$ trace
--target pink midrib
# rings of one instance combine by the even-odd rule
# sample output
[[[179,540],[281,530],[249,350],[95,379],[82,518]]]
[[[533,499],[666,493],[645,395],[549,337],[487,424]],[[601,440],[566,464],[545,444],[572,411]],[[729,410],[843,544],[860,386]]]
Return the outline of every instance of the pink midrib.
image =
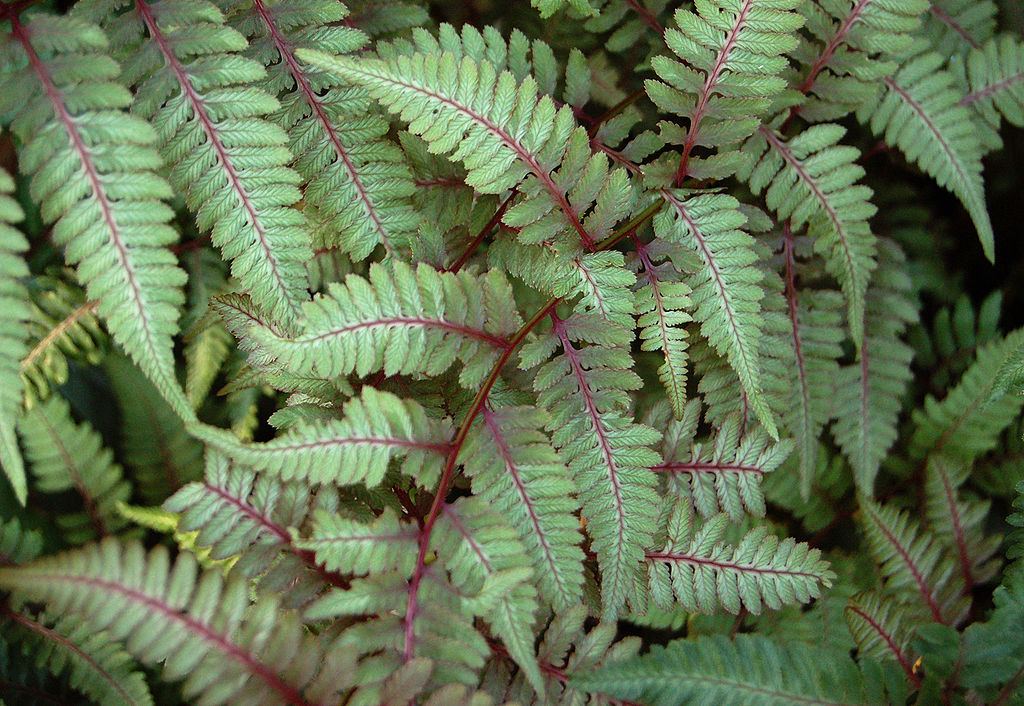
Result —
[[[879,518],[872,511],[867,510],[872,520],[885,538],[901,558],[917,585],[919,591],[925,599],[933,618],[937,622],[944,623],[943,617],[930,588],[918,568],[902,545],[897,540]]]
[[[745,0],[741,8],[721,50],[718,55],[714,64],[706,79],[693,114],[690,120],[689,130],[683,146],[680,164],[675,176],[675,185],[680,184],[687,175],[689,158],[692,150],[696,145],[701,123],[707,111],[713,89],[718,81],[737,39],[739,33],[746,23],[747,15],[754,4],[754,0]]]
[[[648,256],[645,245],[634,239],[637,254],[643,266],[652,290],[659,319],[659,324],[667,368],[676,389],[680,389],[680,384],[676,374],[676,366],[669,362],[669,348],[671,343],[668,333],[669,327],[665,320],[665,309],[659,287],[659,279],[656,271]]]
[[[282,294],[282,299],[290,311],[297,319],[302,314],[292,300],[288,288],[282,278],[259,214],[253,205],[226,149],[220,139],[207,113],[202,99],[195,90],[180,63],[159,27],[146,0],[136,0],[136,4],[152,39],[157,45],[177,79],[219,160],[240,203],[248,215],[248,219],[259,240],[260,246],[265,256],[278,289]]]
[[[496,348],[507,349],[509,344],[505,339],[460,325],[441,320],[418,317],[391,317],[391,318],[371,320],[337,328],[315,336],[299,338],[298,343],[308,343],[318,341],[363,329],[402,325],[421,326],[427,328],[438,328],[461,334],[468,338],[473,338],[487,342]]]
[[[22,45],[30,64],[43,86],[45,92],[65,129],[84,168],[99,206],[122,268],[126,272],[137,314],[137,319],[146,334],[142,337],[153,361],[163,358],[154,348],[150,323],[133,268],[128,259],[128,249],[123,241],[120,227],[113,215],[110,203],[101,180],[72,117],[67,110],[43,63],[34,49],[24,28],[16,18],[12,18],[12,32]]]
[[[494,418],[494,414],[485,406],[482,412],[484,422],[490,431],[507,470],[523,503],[527,509],[534,532],[534,536],[538,537],[546,559],[551,569],[550,575],[562,589],[563,594],[568,594],[568,590],[564,586],[561,572],[557,570],[552,548],[549,543],[547,533],[541,525],[533,503],[521,479],[519,469],[512,457],[511,451],[499,427]]]
[[[116,583],[89,577],[33,573],[33,577],[42,581],[61,582],[89,586],[104,592],[120,594],[132,601],[146,606],[182,624],[189,632],[218,647],[232,659],[246,667],[249,671],[260,678],[271,688],[280,694],[287,703],[296,706],[317,706],[311,702],[307,701],[296,688],[284,682],[282,678],[271,669],[257,660],[254,656],[216,632],[211,627],[176,609],[164,602],[151,597],[141,592]]]
[[[556,326],[558,336],[568,359],[574,375],[579,383],[580,391],[584,399],[587,414],[590,418],[597,436],[608,473],[607,475],[612,488],[614,506],[617,516],[617,546],[622,547],[626,544],[625,535],[628,523],[627,522],[618,474],[618,466],[614,458],[612,449],[604,429],[600,414],[594,402],[586,375],[578,356],[577,352],[568,339],[563,330]]]
[[[252,0],[255,11],[266,25],[279,54],[285,61],[296,83],[306,98],[338,156],[342,161],[363,204],[366,212],[379,234],[385,251],[390,255],[393,251],[390,241],[376,210],[347,152],[340,140],[318,97],[312,89],[304,73],[298,65],[291,51],[290,46],[280,33],[264,3],[263,0]]]
[[[544,186],[565,214],[578,234],[585,249],[592,252],[595,247],[594,240],[584,228],[578,215],[563,193],[532,155],[527,152],[522,145],[504,130],[485,117],[468,108],[442,95],[419,86],[390,77],[383,77],[375,74],[364,73],[375,80],[384,81],[399,87],[425,95],[445,104],[466,115],[496,136],[518,155],[521,160],[527,164],[535,176]]]
[[[660,552],[658,553],[646,553],[645,558],[649,561],[669,564],[676,563],[682,563],[695,565],[708,566],[724,570],[728,569],[746,573],[755,573],[761,575],[770,575],[789,576],[818,579],[817,575],[806,572],[790,570],[764,568],[694,556],[689,554],[682,554],[671,552]]]
[[[740,339],[739,330],[730,300],[725,294],[728,290],[723,281],[714,256],[707,247],[700,229],[683,207],[682,203],[668,189],[662,189],[662,195],[676,210],[689,227],[692,236],[700,248],[704,260],[711,272],[713,281],[719,292],[734,340]],[[745,346],[736,346],[744,368],[749,368],[750,364]]]

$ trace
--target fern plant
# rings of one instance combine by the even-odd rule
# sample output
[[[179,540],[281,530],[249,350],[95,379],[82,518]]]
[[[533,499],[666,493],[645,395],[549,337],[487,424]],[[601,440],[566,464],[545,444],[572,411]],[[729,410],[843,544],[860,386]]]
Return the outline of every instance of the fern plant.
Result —
[[[1024,118],[1024,40],[999,25],[994,3],[950,0],[537,0],[527,3],[331,0],[21,0],[0,4],[0,466],[0,702],[347,704],[1017,703],[1024,692],[1020,468],[1024,335],[1006,293],[977,284],[976,268],[1016,246],[1003,236],[1008,209],[989,215],[981,160],[1017,143]]]

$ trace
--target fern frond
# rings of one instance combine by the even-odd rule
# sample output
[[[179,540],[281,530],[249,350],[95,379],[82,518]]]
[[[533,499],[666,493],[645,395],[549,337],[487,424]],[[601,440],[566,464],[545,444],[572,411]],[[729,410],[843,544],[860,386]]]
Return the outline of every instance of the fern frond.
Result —
[[[87,627],[69,620],[57,620],[53,628],[45,626],[46,617],[38,621],[27,615],[11,611],[6,616],[29,637],[23,641],[23,648],[32,650],[31,658],[56,676],[66,675],[70,686],[88,696],[96,703],[129,706],[150,706],[155,703],[142,673],[135,671],[136,665],[126,652],[105,633],[92,631]]]
[[[899,339],[908,323],[916,321],[918,313],[911,296],[911,280],[903,270],[904,256],[895,243],[879,240],[879,263],[866,299],[865,316],[865,334],[858,360],[852,365],[841,368],[836,378],[833,435],[853,467],[857,487],[870,495],[880,463],[897,436],[896,420],[902,407],[902,398],[911,377],[910,364],[914,351]]]
[[[0,569],[0,586],[12,592],[15,608],[27,602],[45,602],[51,612],[74,620],[94,632],[107,631],[113,640],[127,639],[126,650],[145,664],[163,663],[163,678],[174,681],[184,679],[183,692],[186,698],[199,697],[203,704],[246,704],[271,703],[311,705],[338,701],[338,695],[324,689],[340,677],[330,673],[335,662],[316,639],[304,633],[294,613],[282,611],[274,600],[264,599],[250,606],[247,584],[239,578],[225,582],[219,570],[198,573],[194,558],[181,554],[173,564],[163,546],[146,553],[138,543],[121,544],[109,538],[99,544],[34,562],[28,566]]]
[[[207,549],[211,561],[231,561],[234,570],[269,587],[288,586],[288,604],[308,598],[325,583],[335,583],[337,579],[318,568],[313,553],[299,547],[289,528],[302,526],[308,516],[319,504],[307,487],[296,483],[286,484],[271,476],[259,475],[215,452],[209,450],[204,481],[186,485],[164,502],[163,510],[179,515],[175,528],[178,533],[192,533],[195,547]]]
[[[103,362],[118,402],[122,424],[122,450],[129,475],[147,502],[157,505],[186,483],[202,478],[203,448],[189,433],[180,416],[162,400],[153,386],[120,356],[108,356]]]
[[[278,100],[252,84],[267,75],[262,65],[239,54],[249,45],[244,36],[224,24],[221,12],[211,3],[186,0],[137,0],[131,12],[116,14],[104,2],[80,3],[79,12],[104,17],[109,34],[118,39],[119,49],[130,58],[123,81],[136,92],[134,112],[153,123],[163,145],[163,156],[170,168],[169,181],[195,215],[199,231],[210,231],[212,241],[232,264],[231,272],[262,307],[288,321],[300,319],[300,304],[308,299],[305,263],[311,258],[310,237],[303,214],[291,207],[302,198],[299,175],[287,166],[292,160],[285,131],[265,118],[279,108]]]
[[[882,79],[885,89],[858,108],[856,117],[889,144],[899,148],[907,158],[959,199],[973,220],[986,257],[991,261],[994,257],[994,235],[985,202],[981,160],[983,151],[974,126],[976,121],[969,110],[959,102],[963,97],[955,87],[952,75],[941,68],[946,61],[941,55],[928,51],[926,43],[918,43],[895,74]]]
[[[1015,528],[1008,537],[1009,543],[1007,554],[1007,559],[1018,559],[1024,556],[1024,481],[1021,481],[1015,486],[1016,496],[1013,501],[1013,508],[1015,512],[1011,513],[1007,518],[1007,523]]]
[[[851,597],[844,610],[845,621],[856,643],[859,656],[880,660],[895,660],[910,679],[919,681],[913,669],[914,654],[909,651],[910,635],[905,624],[910,618],[906,609],[891,598],[887,599],[877,592],[864,592]]]
[[[20,49],[22,66],[7,68],[0,94],[24,99],[11,127],[21,142],[20,168],[32,177],[32,197],[42,204],[42,217],[54,222],[53,242],[65,247],[65,260],[77,266],[77,276],[115,340],[146,373],[177,413],[189,419],[192,413],[175,378],[171,338],[176,332],[185,276],[167,246],[177,241],[177,234],[168,224],[173,212],[160,201],[173,195],[169,186],[156,172],[162,163],[153,146],[158,136],[145,121],[124,111],[133,102],[130,92],[113,81],[121,69],[107,54],[107,39],[98,28],[74,18],[36,15],[27,26],[12,18],[12,33],[1,40]],[[63,70],[69,60],[75,61],[75,72]]]
[[[296,425],[272,441],[242,445],[231,435],[198,430],[194,432],[241,464],[272,474],[286,481],[299,479],[311,484],[332,483],[339,485],[364,484],[371,488],[381,482],[391,459],[403,456],[401,471],[425,487],[435,484],[449,448],[450,429],[447,424],[430,418],[419,404],[364,386],[359,397],[353,397],[344,404],[343,418]]]
[[[878,564],[885,581],[885,591],[901,594],[906,597],[904,604],[918,606],[932,620],[939,623],[954,624],[964,617],[966,607],[961,599],[963,586],[955,572],[952,558],[932,534],[922,531],[917,523],[906,513],[890,507],[877,504],[861,496],[860,503],[862,524],[870,553]]]
[[[986,534],[984,524],[992,502],[977,499],[960,491],[960,487],[966,480],[970,472],[970,466],[961,462],[955,462],[940,454],[929,459],[925,475],[925,518],[929,528],[941,542],[955,552],[960,573],[963,577],[967,590],[991,580],[997,572],[1000,562],[998,558],[993,558],[1002,543],[1000,535]]]
[[[861,705],[889,703],[881,680],[867,680],[849,655],[841,651],[794,643],[783,645],[763,636],[741,634],[731,639],[722,634],[672,642],[667,647],[655,646],[643,656],[573,675],[569,686],[623,699],[640,699],[645,703],[661,706],[679,706],[690,703],[717,703],[743,705],[786,706],[795,703]],[[830,666],[827,671],[816,668],[825,661]]]
[[[924,23],[923,32],[930,40],[936,51],[945,56],[962,55],[987,43],[995,35],[998,6],[991,0],[930,0],[930,7]]]
[[[27,303],[28,295],[20,280],[30,273],[20,254],[29,248],[24,236],[12,225],[25,218],[22,209],[10,195],[15,185],[11,175],[0,167],[0,313],[0,403],[0,464],[20,503],[24,504],[27,497],[27,485],[23,463],[15,434],[14,422],[22,402],[23,384],[20,371],[20,362],[29,350],[25,326],[31,316]]]
[[[686,403],[687,361],[687,331],[683,325],[693,320],[689,313],[693,303],[689,296],[691,290],[671,262],[659,262],[669,256],[674,247],[658,241],[646,245],[638,240],[636,244],[635,257],[638,272],[634,308],[638,316],[636,324],[639,329],[640,348],[644,351],[660,350],[665,359],[658,369],[658,376],[665,387],[676,418],[681,418]]]
[[[859,105],[876,99],[879,88],[878,82],[895,71],[898,65],[893,61],[909,48],[913,41],[913,33],[922,23],[922,15],[929,7],[929,0],[907,0],[897,3],[880,0],[852,0],[800,6],[807,16],[806,28],[813,41],[803,41],[793,54],[798,63],[808,67],[796,90],[808,97],[803,104],[794,108],[797,114],[812,122],[834,121],[856,110]]]
[[[507,339],[521,324],[508,283],[497,269],[480,276],[439,272],[423,263],[415,269],[399,261],[389,265],[371,264],[368,280],[352,274],[341,284],[331,285],[327,295],[318,297],[305,308],[304,330],[296,338],[283,338],[267,327],[254,327],[250,333],[266,351],[289,370],[302,375],[318,374],[328,379],[354,372],[361,376],[381,370],[387,375],[420,373],[437,376],[458,360],[464,364],[459,381],[470,388],[482,382],[499,354],[509,345]]]
[[[954,60],[951,64],[951,70],[966,90],[960,104],[977,111],[993,131],[998,130],[1003,119],[1017,127],[1024,127],[1024,43],[1010,35],[1003,35],[975,48],[961,60]]]
[[[992,395],[997,376],[1007,360],[1012,358],[1024,344],[1024,329],[1019,329],[1000,339],[995,340],[979,348],[976,359],[962,376],[960,382],[940,401],[929,395],[924,402],[923,409],[914,411],[914,420],[917,426],[910,441],[911,454],[916,458],[922,458],[929,454],[941,454],[955,458],[967,464],[996,447],[1003,430],[1016,420],[1024,403],[1024,399],[1017,395],[1004,395],[992,400]]]
[[[786,270],[784,290],[781,296],[772,294],[765,298],[765,334],[763,365],[763,379],[769,402],[778,413],[784,429],[795,437],[799,454],[800,493],[807,498],[813,480],[820,436],[824,425],[833,417],[836,389],[835,382],[844,334],[842,324],[843,301],[838,292],[805,288],[798,292],[794,282],[796,265],[791,242],[783,245]]]
[[[353,53],[364,45],[368,38],[358,29],[340,24],[348,16],[344,4],[324,0],[278,3],[264,1],[231,0],[221,3],[232,25],[251,40],[247,54],[268,68],[268,76],[261,84],[270,94],[278,97],[282,106],[267,118],[289,133],[289,148],[297,158],[294,167],[302,177],[304,203],[316,208],[315,222],[318,230],[333,233],[332,243],[358,260],[365,259],[379,243],[389,255],[406,250],[417,225],[410,211],[409,197],[415,188],[401,152],[393,143],[381,138],[388,132],[388,122],[368,111],[369,95],[332,80],[327,72],[305,64],[295,57],[296,49],[315,48],[340,54]]]
[[[772,443],[764,427],[756,426],[742,434],[742,420],[738,414],[731,414],[724,419],[713,440],[694,442],[700,415],[700,401],[690,401],[685,409],[682,421],[671,421],[665,433],[664,462],[654,467],[655,471],[666,474],[669,479],[667,486],[706,519],[725,512],[733,523],[740,523],[746,514],[763,517],[766,509],[764,495],[760,487],[762,477],[778,468],[792,452],[793,442],[789,440]]]
[[[510,71],[500,72],[489,62],[450,54],[396,54],[384,60],[337,57],[309,50],[297,52],[303,60],[368,89],[379,102],[409,125],[409,131],[425,139],[434,153],[450,153],[449,160],[463,162],[467,169],[466,183],[483,194],[499,194],[515,187],[521,196],[505,214],[502,222],[519,229],[518,238],[526,244],[568,240],[572,250],[594,251],[596,244],[612,232],[615,222],[627,214],[632,196],[625,170],[610,171],[606,156],[592,153],[588,133],[577,126],[571,107],[556,108],[550,96],[538,96],[538,82],[530,75],[519,83]]]
[[[590,0],[531,0],[531,5],[539,10],[541,18],[547,19],[559,11],[565,8],[586,17],[597,15],[597,10],[590,4]]]
[[[591,339],[588,329],[617,330],[594,325],[598,320],[577,314],[564,320],[553,315],[553,329],[550,335],[522,351],[523,367],[532,367],[539,352],[542,361],[556,348],[561,348],[561,355],[539,367],[534,383],[540,407],[550,411],[549,429],[553,431],[552,439],[573,474],[592,546],[601,569],[603,613],[610,620],[636,592],[643,553],[652,540],[659,509],[658,497],[654,490],[656,479],[650,468],[658,463],[659,457],[650,447],[661,436],[651,428],[634,423],[629,415],[627,392],[642,385],[632,368],[629,353],[621,348],[622,335],[613,335],[619,341],[599,340],[598,345],[578,346],[574,341]],[[599,343],[613,343],[614,348]]]
[[[68,381],[68,361],[73,360],[89,365],[99,362],[102,352],[109,347],[108,337],[96,315],[98,301],[87,301],[84,291],[56,276],[43,275],[34,277],[27,333],[31,348],[21,360],[20,371],[24,385],[25,407],[29,408],[50,396],[51,392]]]
[[[505,406],[492,409],[485,408],[457,458],[472,481],[473,494],[505,516],[516,530],[532,562],[540,596],[557,612],[582,601],[583,559],[579,522],[575,514],[579,507],[571,475],[542,429],[547,421],[544,414],[534,408],[522,406]]]
[[[762,125],[744,145],[744,152],[752,157],[750,165],[738,175],[748,183],[755,195],[764,192],[768,207],[776,213],[780,221],[788,220],[792,230],[799,231],[805,224],[816,251],[825,257],[828,271],[837,279],[847,300],[847,319],[855,345],[859,346],[863,333],[864,298],[870,276],[875,267],[876,240],[867,221],[877,210],[870,202],[872,190],[859,182],[865,170],[854,162],[861,154],[856,148],[838,144],[847,131],[841,125],[813,125],[789,140],[785,139],[770,127]]]
[[[728,516],[723,513],[710,518],[697,528],[689,502],[677,503],[669,520],[666,543],[660,550],[647,553],[645,557],[652,600],[663,607],[671,607],[673,594],[680,605],[692,612],[709,613],[721,608],[736,615],[743,608],[757,616],[764,608],[777,609],[782,606],[808,602],[821,595],[821,589],[830,587],[835,576],[817,550],[789,538],[780,540],[763,525],[748,532],[735,547],[722,543],[729,524]]]
[[[68,542],[75,544],[114,533],[125,525],[117,511],[117,503],[126,501],[131,493],[131,485],[123,479],[122,469],[114,462],[112,452],[105,448],[99,435],[87,422],[77,423],[72,419],[70,407],[64,399],[56,395],[26,412],[19,422],[18,427],[38,490],[47,493],[58,493],[70,490],[80,495],[83,507],[81,513],[63,513],[57,519]]]
[[[400,520],[389,507],[371,524],[348,519],[338,514],[322,510],[314,513],[311,537],[296,541],[296,547],[314,552],[318,563],[330,571],[361,576],[395,571],[406,576],[414,571],[418,550],[418,530],[409,522]]]
[[[736,172],[743,162],[743,156],[730,147],[750,136],[760,124],[760,117],[770,110],[773,98],[785,89],[787,82],[779,75],[788,64],[783,55],[797,47],[796,31],[804,24],[803,16],[791,11],[800,4],[795,0],[725,0],[718,3],[696,5],[696,12],[679,8],[674,15],[676,27],[665,30],[665,42],[680,60],[658,55],[650,62],[661,81],[647,80],[645,86],[647,93],[660,110],[687,119],[687,128],[668,123],[662,123],[662,136],[668,143],[681,145],[682,154],[672,181],[678,187],[686,177],[722,179]],[[718,154],[703,158],[692,157],[696,147],[718,149]]]
[[[701,323],[701,334],[730,364],[739,377],[752,409],[772,435],[778,434],[761,386],[760,340],[762,333],[761,300],[763,292],[758,285],[763,275],[754,264],[758,261],[752,237],[738,229],[747,221],[734,198],[723,194],[699,194],[691,196],[686,192],[664,190],[662,193],[669,205],[654,218],[655,231],[658,237],[669,242],[679,243],[698,254],[700,267],[687,278],[695,308],[693,318]]]
[[[544,683],[535,655],[533,626],[538,606],[534,575],[530,560],[516,532],[500,513],[491,510],[480,498],[464,498],[443,507],[433,539],[438,556],[463,596],[462,602],[465,610],[480,616],[487,622],[543,700],[544,696]]]
[[[42,550],[43,543],[41,535],[36,531],[23,528],[19,519],[15,517],[8,520],[0,518],[0,566],[13,566],[28,562],[36,558]]]
[[[964,629],[961,646],[962,662],[958,663],[962,670],[958,676],[962,684],[972,690],[989,703],[997,702],[1002,695],[1009,695],[1008,704],[1019,694],[1019,683],[1021,672],[1020,656],[1024,651],[1024,576],[1019,570],[1008,572],[1002,584],[994,591],[993,598],[994,607],[987,621],[973,624]]]

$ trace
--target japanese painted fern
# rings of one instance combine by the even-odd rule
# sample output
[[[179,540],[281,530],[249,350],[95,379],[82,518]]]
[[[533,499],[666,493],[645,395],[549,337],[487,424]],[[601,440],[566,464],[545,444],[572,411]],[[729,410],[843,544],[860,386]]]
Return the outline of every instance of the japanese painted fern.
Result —
[[[24,0],[0,4],[0,464],[9,483],[0,493],[0,699],[9,704],[74,695],[104,704],[847,703],[1017,702],[1023,606],[1019,534],[998,528],[1019,492],[1022,332],[1000,333],[997,297],[977,315],[965,297],[931,329],[918,323],[920,308],[952,302],[964,265],[945,251],[996,254],[981,163],[1024,118],[1024,43],[996,29],[993,3],[913,0],[547,0],[516,4],[311,0]],[[958,232],[954,246],[914,203],[936,198],[924,176],[957,197],[982,244]]]

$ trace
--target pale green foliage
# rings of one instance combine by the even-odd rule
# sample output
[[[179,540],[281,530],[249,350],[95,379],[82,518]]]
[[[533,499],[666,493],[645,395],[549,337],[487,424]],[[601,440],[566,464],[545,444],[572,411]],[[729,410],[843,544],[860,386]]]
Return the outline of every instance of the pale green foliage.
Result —
[[[672,597],[690,612],[712,612],[720,607],[734,615],[743,608],[756,615],[764,608],[775,610],[784,605],[803,603],[819,596],[821,587],[829,587],[835,576],[817,550],[788,538],[781,541],[763,526],[749,532],[734,547],[723,542],[729,518],[723,513],[698,524],[686,503],[677,505],[668,523],[668,536],[663,548],[647,554],[646,560],[652,600],[662,607],[672,606]]]
[[[779,76],[788,64],[783,55],[797,46],[796,30],[804,24],[804,18],[792,11],[800,3],[796,0],[719,0],[696,5],[697,12],[679,8],[674,15],[676,27],[665,31],[665,42],[680,60],[662,56],[655,57],[651,64],[661,81],[647,80],[645,90],[660,110],[683,117],[689,122],[686,128],[670,123],[662,123],[662,137],[669,143],[682,145],[682,161],[675,173],[675,186],[686,176],[721,179],[734,173],[742,166],[744,159],[734,146],[752,134],[772,105],[772,99],[786,88],[786,80]],[[718,154],[705,158],[690,157],[694,146],[718,148]]]
[[[329,75],[296,59],[294,50],[311,47],[344,55],[359,49],[367,42],[363,32],[338,24],[347,16],[344,4],[324,0],[307,0],[285,3],[250,2],[246,0],[223,0],[219,3],[228,15],[229,22],[250,39],[248,54],[268,68],[267,78],[261,83],[270,94],[279,96],[280,108],[267,117],[288,132],[290,152],[298,158],[294,166],[301,176],[305,203],[316,208],[310,215],[318,233],[332,234],[318,247],[339,247],[357,259],[366,258],[379,243],[389,254],[406,249],[416,225],[409,208],[408,198],[415,189],[398,147],[381,138],[388,130],[387,121],[368,115],[366,94],[336,83]]]
[[[579,521],[574,515],[579,506],[571,474],[544,433],[545,416],[533,407],[504,406],[493,410],[485,409],[460,455],[466,474],[473,479],[473,493],[508,518],[512,527],[516,528],[533,564],[539,592],[559,612],[582,600],[583,574],[581,560]]]
[[[194,558],[184,553],[172,564],[163,546],[147,554],[138,543],[121,544],[110,538],[97,545],[42,560],[18,569],[0,568],[0,585],[13,593],[16,604],[44,599],[56,614],[72,609],[93,632],[106,630],[113,639],[131,638],[126,645],[131,655],[149,664],[162,663],[162,675],[169,680],[184,680],[183,693],[203,704],[295,703],[297,698],[322,699],[334,695],[347,674],[337,671],[337,660],[343,659],[344,646],[334,647],[303,632],[293,613],[281,612],[274,599],[265,599],[250,605],[246,583],[238,578],[225,582],[220,571],[198,572]],[[209,688],[216,682],[230,689]]]
[[[643,703],[661,706],[680,706],[684,704],[738,704],[787,706],[792,703],[869,705],[888,702],[884,690],[884,682],[866,677],[847,654],[802,644],[784,645],[764,637],[753,635],[739,635],[733,641],[721,635],[689,641],[678,640],[665,647],[655,646],[648,654],[615,665],[587,672],[575,678],[570,684],[580,688],[599,691],[624,699],[643,699]],[[829,664],[829,672],[817,671],[812,665],[823,663]]]
[[[884,578],[884,590],[909,608],[926,616],[930,620],[950,624],[962,619],[969,603],[968,599],[961,599],[962,580],[956,573],[952,557],[933,535],[922,531],[919,524],[906,513],[862,498],[861,503],[861,517],[868,547]]]
[[[636,592],[644,549],[651,543],[661,502],[654,489],[656,479],[650,468],[658,462],[658,455],[649,447],[659,438],[654,429],[633,423],[627,412],[627,391],[638,388],[641,381],[631,369],[630,355],[621,348],[621,338],[614,328],[605,330],[613,336],[590,345],[580,345],[579,341],[592,340],[589,331],[596,323],[593,317],[575,315],[566,320],[554,317],[552,333],[523,350],[523,367],[532,367],[559,348],[562,353],[538,368],[534,384],[540,405],[552,414],[548,426],[553,433],[552,440],[570,469],[581,500],[581,516],[587,520],[587,532],[601,568],[603,616],[611,620],[629,599],[638,600]]]
[[[27,659],[30,651],[32,659],[56,676],[67,672],[69,684],[98,703],[128,706],[151,706],[154,702],[142,673],[135,670],[135,663],[119,644],[112,639],[109,633],[92,631],[89,627],[70,620],[50,620],[43,616],[43,622],[56,622],[51,628],[26,616],[18,616],[11,621],[27,634],[24,644]]]
[[[0,460],[26,507],[1,490],[0,571],[0,680],[72,702],[325,705],[706,703],[1006,703],[1019,680],[1019,566],[1004,563],[996,509],[1014,499],[1020,527],[1020,424],[1024,332],[1001,333],[998,295],[972,306],[962,234],[928,209],[919,169],[962,200],[992,256],[980,160],[1000,145],[999,127],[1024,123],[1021,41],[995,32],[991,2],[937,0],[538,0],[518,3],[358,0],[80,0],[63,16],[54,2],[0,4],[0,150],[19,175],[0,174]],[[10,646],[49,669],[11,669]],[[940,311],[929,326],[915,326],[921,306]],[[1015,531],[1006,556],[1023,553]]]
[[[860,156],[857,148],[837,144],[847,131],[835,123],[809,127],[791,140],[785,140],[771,128],[762,126],[744,146],[744,151],[753,157],[749,171],[744,170],[740,175],[757,195],[764,191],[767,205],[796,231],[806,225],[816,251],[825,256],[828,270],[838,280],[847,299],[847,318],[855,345],[859,346],[863,333],[864,299],[869,278],[875,266],[874,258],[876,245],[867,220],[878,210],[869,201],[872,195],[871,189],[858,183],[865,171],[854,161]]]
[[[232,264],[232,274],[244,283],[252,297],[275,315],[298,318],[300,303],[307,298],[305,264],[310,255],[310,238],[304,218],[292,205],[301,199],[298,174],[286,166],[292,160],[284,130],[265,119],[281,105],[276,98],[252,84],[266,75],[263,66],[238,54],[248,46],[244,36],[224,25],[221,12],[211,3],[184,0],[137,3],[135,13],[112,14],[109,2],[86,3],[80,11],[102,17],[112,37],[118,37],[118,50],[126,58],[123,81],[136,92],[134,110],[153,124],[170,170],[168,179],[195,214],[199,230],[212,232],[212,240]],[[147,34],[155,51],[138,51]]]
[[[994,236],[985,205],[981,158],[983,150],[968,109],[960,104],[961,96],[954,86],[952,75],[940,68],[945,59],[922,43],[910,50],[911,58],[906,59],[898,72],[884,79],[885,89],[859,107],[857,117],[888,143],[898,148],[914,163],[960,199],[973,220],[985,254],[990,260],[994,259]]]
[[[436,482],[448,445],[450,428],[445,424],[430,418],[417,403],[366,387],[360,397],[353,397],[344,404],[342,419],[315,420],[294,425],[272,441],[243,446],[231,434],[216,434],[207,430],[196,430],[211,445],[229,453],[232,459],[253,469],[274,474],[285,480],[299,479],[314,484],[330,482],[339,485],[363,484],[372,488],[380,483],[392,458],[402,457],[401,471],[427,488]]]
[[[152,146],[159,136],[147,122],[124,111],[133,102],[131,93],[115,82],[121,69],[106,53],[109,42],[99,28],[71,18],[40,15],[12,35],[5,33],[0,53],[9,57],[0,76],[1,111],[18,110],[11,126],[22,142],[20,169],[32,175],[32,196],[42,203],[42,216],[54,222],[53,242],[66,246],[68,264],[77,264],[77,274],[90,299],[98,300],[98,311],[116,341],[148,375],[180,414],[188,415],[189,409],[173,375],[172,336],[176,331],[184,275],[166,246],[177,241],[177,234],[167,223],[173,212],[160,201],[171,196],[170,186],[156,172],[162,161]],[[65,53],[75,55],[74,71],[69,71]]]
[[[925,399],[924,407],[913,416],[917,426],[911,439],[911,450],[915,456],[922,457],[928,454],[944,454],[968,464],[996,446],[999,434],[1019,415],[1024,400],[1018,395],[1007,395],[991,400],[996,377],[1008,359],[1012,359],[1024,343],[1024,328],[1011,333],[1003,339],[990,342],[979,349],[976,360],[966,371],[957,385],[951,389],[942,401],[929,397]]]
[[[282,338],[266,325],[250,330],[256,341],[285,368],[300,375],[317,375],[330,379],[354,372],[362,376],[382,370],[386,375],[420,373],[438,376],[458,360],[464,364],[459,380],[468,387],[478,384],[520,323],[507,281],[497,270],[480,277],[465,274],[440,273],[424,264],[415,269],[398,261],[392,265],[371,265],[368,280],[352,274],[341,284],[333,284],[326,295],[317,298],[305,308],[305,325],[298,337]]]
[[[759,306],[764,291],[757,285],[764,275],[753,265],[757,260],[752,237],[738,229],[748,221],[731,196],[710,194],[689,195],[684,192],[665,192],[668,208],[655,217],[655,231],[660,239],[683,244],[698,255],[701,266],[687,281],[692,289],[691,298],[694,303],[694,319],[702,323],[701,333],[718,352],[727,358],[738,376],[751,406],[758,417],[772,434],[777,434],[775,424],[761,388],[760,340],[763,323]]]
[[[689,501],[701,517],[709,518],[721,513],[726,513],[732,522],[740,523],[747,514],[763,518],[766,509],[764,495],[760,487],[763,476],[776,470],[792,452],[793,444],[789,439],[773,443],[763,427],[757,426],[743,433],[739,414],[730,414],[723,421],[714,438],[699,442],[695,440],[701,409],[698,401],[691,401],[684,409],[681,421],[668,421],[662,453],[664,460],[655,470],[668,476],[667,486],[685,502]]]
[[[12,225],[23,218],[22,208],[8,195],[14,188],[13,178],[0,168],[0,313],[0,401],[0,465],[20,501],[24,504],[27,493],[27,482],[13,424],[16,412],[21,403],[22,382],[19,362],[29,350],[23,328],[29,317],[25,289],[18,279],[28,275],[28,269],[19,255],[29,247],[24,238]]]

